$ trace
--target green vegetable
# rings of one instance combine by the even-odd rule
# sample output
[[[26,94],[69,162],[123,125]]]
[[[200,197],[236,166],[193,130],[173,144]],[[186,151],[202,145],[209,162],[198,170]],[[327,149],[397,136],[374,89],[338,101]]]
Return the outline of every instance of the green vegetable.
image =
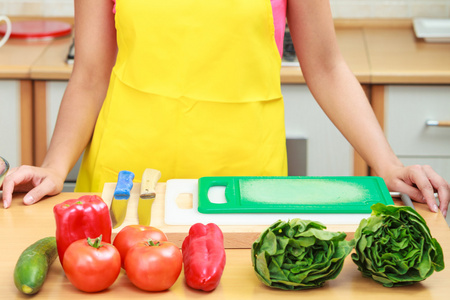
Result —
[[[372,206],[372,215],[367,219],[362,220],[354,236],[355,250],[351,257],[364,277],[369,277],[387,287],[408,285],[426,279],[435,271],[440,271],[444,269],[444,262],[442,249],[437,240],[432,237],[424,219],[411,207],[395,206],[391,205],[387,206],[379,203]]]
[[[47,276],[48,269],[58,255],[55,237],[47,237],[37,241],[22,252],[16,264],[14,271],[14,281],[18,290],[25,294],[35,294],[40,290]]]
[[[287,290],[297,290],[321,287],[328,280],[336,278],[342,269],[345,257],[353,250],[349,242],[345,240],[346,234],[341,232],[333,232],[325,231],[326,227],[321,223],[307,220],[293,219],[288,222],[278,221],[268,227],[252,245],[252,263],[258,279],[267,286]]]

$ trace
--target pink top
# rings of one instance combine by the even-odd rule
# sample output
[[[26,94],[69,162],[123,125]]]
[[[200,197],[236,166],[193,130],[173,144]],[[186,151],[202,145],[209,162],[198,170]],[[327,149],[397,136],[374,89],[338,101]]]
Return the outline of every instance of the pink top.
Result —
[[[274,22],[275,33],[275,39],[278,49],[281,58],[283,51],[283,42],[285,30],[286,8],[286,4],[287,0],[270,0],[272,7],[273,18]],[[115,10],[116,5],[114,4],[113,12],[116,13],[116,8]],[[117,1],[113,0],[115,2]]]

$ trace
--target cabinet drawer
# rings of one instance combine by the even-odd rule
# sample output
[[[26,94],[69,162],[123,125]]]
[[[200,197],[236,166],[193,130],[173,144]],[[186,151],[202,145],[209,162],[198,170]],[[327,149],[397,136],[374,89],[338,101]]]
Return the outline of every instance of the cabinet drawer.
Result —
[[[386,108],[385,129],[387,137],[396,154],[400,156],[403,155],[426,156],[450,156],[450,127],[439,127],[426,125],[427,120],[450,121],[450,86],[444,85],[440,86],[424,85],[396,85],[394,86],[387,86],[385,90],[385,106]]]

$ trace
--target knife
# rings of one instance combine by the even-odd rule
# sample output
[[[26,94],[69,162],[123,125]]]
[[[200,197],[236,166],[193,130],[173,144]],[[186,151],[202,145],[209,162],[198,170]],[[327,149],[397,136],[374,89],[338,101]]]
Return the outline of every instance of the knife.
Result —
[[[113,197],[110,209],[110,213],[113,229],[119,227],[124,221],[127,209],[128,201],[130,197],[130,192],[133,185],[134,173],[127,171],[119,171],[118,178]]]
[[[405,206],[408,206],[414,209],[415,211],[415,207],[411,199],[408,195],[404,193],[394,192],[390,192],[391,197],[400,197],[402,201]]]
[[[142,225],[149,226],[151,218],[151,211],[152,205],[156,195],[155,188],[157,182],[161,176],[161,172],[158,170],[148,168],[144,170],[142,177],[140,192],[140,196],[138,204],[138,216],[139,224]]]

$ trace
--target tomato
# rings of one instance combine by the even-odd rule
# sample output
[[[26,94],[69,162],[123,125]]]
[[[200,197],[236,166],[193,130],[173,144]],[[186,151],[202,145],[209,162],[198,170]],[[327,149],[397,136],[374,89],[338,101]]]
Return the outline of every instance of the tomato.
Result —
[[[125,258],[129,249],[133,246],[139,242],[142,242],[150,240],[159,241],[168,241],[167,236],[160,230],[156,228],[151,226],[139,225],[128,225],[121,230],[116,236],[112,244],[118,249],[121,257],[121,264],[123,268],[125,259]]]
[[[89,238],[76,241],[69,245],[65,253],[63,260],[63,268],[66,275],[70,282],[78,289],[85,292],[96,292],[104,290],[113,284],[119,275],[121,268],[121,261],[119,252],[112,244],[101,241],[101,236],[93,240]]]
[[[150,241],[146,242],[141,242],[132,247],[129,251],[125,259],[125,267],[128,277],[133,284],[142,290],[155,292],[167,290],[175,283],[179,276],[182,269],[182,254],[179,248],[173,243],[165,241]]]

